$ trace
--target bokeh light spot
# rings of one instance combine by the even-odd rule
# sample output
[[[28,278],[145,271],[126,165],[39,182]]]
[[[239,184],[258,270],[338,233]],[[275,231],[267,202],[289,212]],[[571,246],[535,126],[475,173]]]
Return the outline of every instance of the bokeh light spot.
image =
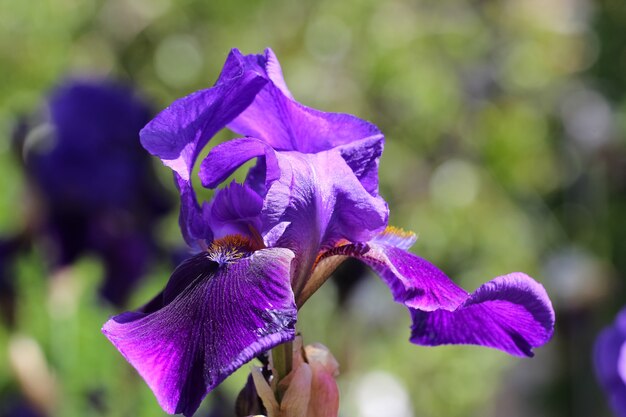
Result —
[[[166,38],[160,43],[155,52],[154,61],[156,71],[159,78],[165,83],[173,87],[180,87],[192,84],[198,77],[203,65],[203,61],[199,46],[195,39],[188,35],[173,35]]]

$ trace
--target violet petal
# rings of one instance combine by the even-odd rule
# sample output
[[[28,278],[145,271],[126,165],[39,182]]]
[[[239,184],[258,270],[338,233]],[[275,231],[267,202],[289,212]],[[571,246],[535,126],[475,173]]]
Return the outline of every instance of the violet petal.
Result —
[[[190,181],[184,179],[175,171],[174,176],[175,182],[180,194],[181,203],[179,217],[179,225],[183,236],[185,240],[191,247],[198,248],[197,240],[202,240],[211,241],[213,237],[212,231],[206,221],[209,215],[205,205],[201,206],[198,204],[195,192]]]
[[[266,181],[273,181],[278,177],[277,164],[273,149],[262,141],[253,137],[234,139],[223,143],[213,148],[201,164],[199,173],[203,186],[209,188],[215,188],[230,176],[236,169],[249,160],[255,157],[264,157],[266,164],[267,176]]]
[[[425,311],[431,311],[441,309],[453,310],[467,299],[468,293],[458,286],[440,270],[431,263],[404,250],[388,245],[375,243],[374,241],[367,243],[359,243],[340,246],[327,251],[320,260],[328,259],[334,256],[350,256],[362,261],[376,271],[391,290],[394,300],[409,307]]]
[[[388,212],[387,205],[381,197],[372,195],[363,187],[338,151],[331,150],[312,154],[304,154],[297,152],[276,152],[280,170],[280,178],[271,184],[266,196],[262,216],[263,222],[266,228],[263,232],[267,245],[285,247],[295,250],[297,262],[294,277],[294,291],[301,289],[319,252],[322,247],[329,246],[342,239],[355,240],[367,240],[386,227]],[[277,225],[287,225],[283,232],[272,237],[275,241],[269,241],[270,233]]]
[[[331,262],[334,256],[350,256],[361,260],[377,272],[390,288],[395,301],[408,307],[413,319],[411,342],[423,345],[462,344],[475,344],[500,349],[513,355],[532,356],[532,348],[545,344],[552,336],[554,325],[554,312],[544,287],[523,273],[514,273],[496,278],[477,289],[473,294],[469,294],[457,285],[433,264],[399,248],[374,242],[350,244],[334,248],[324,253],[317,268],[323,267],[322,262]]]
[[[188,260],[177,268],[162,294],[137,312],[129,312],[111,318],[102,328],[104,334],[136,369],[153,391],[163,409],[169,413],[182,413],[188,416],[193,414],[206,394],[238,368],[259,354],[295,337],[296,310],[289,281],[290,264],[294,254],[286,249],[263,249],[231,263],[219,264],[210,260],[207,251]]]
[[[382,135],[359,140],[337,147],[338,151],[364,187],[371,195],[378,195],[378,174],[379,160],[384,148],[384,140]]]
[[[212,88],[198,91],[175,101],[168,107],[162,111],[140,131],[141,143],[150,153],[160,158],[165,165],[171,168],[185,180],[189,180],[196,158],[202,149],[212,137],[251,103],[257,93],[268,82],[263,76],[247,67],[239,51],[233,49],[228,57],[219,79]]]
[[[145,149],[161,159],[163,163],[174,171],[176,183],[181,194],[180,226],[186,241],[192,246],[196,246],[196,239],[211,239],[211,231],[202,223],[205,216],[197,202],[190,178],[197,156],[210,139],[230,121],[248,106],[258,92],[267,82],[263,75],[246,65],[244,58],[238,50],[234,49],[228,56],[219,79],[212,88],[198,91],[175,101],[167,108],[161,112],[140,131],[141,142]]]
[[[258,237],[252,234],[261,230],[261,225],[259,217],[263,204],[263,199],[252,189],[248,186],[239,184],[233,181],[229,186],[218,191],[210,204],[210,227],[214,234],[214,238],[218,239],[230,234],[238,234],[254,238]]]
[[[494,279],[484,284],[468,297],[466,301],[453,311],[441,310],[427,312],[409,308],[413,319],[411,342],[422,345],[435,346],[445,344],[472,344],[499,349],[510,354],[520,356],[533,356],[532,348],[541,346],[549,341],[552,336],[555,318],[553,309],[544,287],[523,273],[512,273]]]
[[[619,314],[614,324],[602,331],[596,340],[594,348],[594,364],[597,377],[607,396],[610,405],[618,417],[626,417],[626,309],[623,309]]]
[[[383,138],[382,134],[375,125],[351,115],[347,114],[324,112],[307,107],[293,100],[284,82],[280,65],[272,51],[268,49],[264,55],[250,55],[245,57],[249,66],[253,61],[258,66],[258,70],[264,70],[264,75],[270,80],[256,96],[251,104],[227,126],[240,135],[259,138],[277,150],[293,150],[308,153],[326,150],[361,139],[372,138]]]

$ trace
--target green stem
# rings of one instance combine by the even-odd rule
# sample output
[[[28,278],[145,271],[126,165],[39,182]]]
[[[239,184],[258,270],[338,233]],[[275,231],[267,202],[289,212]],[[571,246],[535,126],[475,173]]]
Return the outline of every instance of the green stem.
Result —
[[[293,349],[292,342],[287,342],[273,348],[271,352],[274,370],[276,372],[277,380],[280,381],[290,373],[292,369],[293,353]]]

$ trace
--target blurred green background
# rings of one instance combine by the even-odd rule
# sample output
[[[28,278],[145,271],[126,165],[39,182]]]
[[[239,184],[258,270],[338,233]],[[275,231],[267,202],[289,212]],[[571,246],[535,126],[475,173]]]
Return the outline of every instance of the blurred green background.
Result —
[[[253,54],[270,45],[280,58],[288,85],[299,102],[322,110],[352,113],[376,123],[387,136],[380,170],[381,192],[391,207],[391,224],[418,232],[419,239],[412,250],[438,265],[469,291],[495,276],[522,270],[545,284],[557,311],[557,333],[550,344],[537,350],[535,359],[517,359],[493,350],[469,346],[428,348],[408,344],[410,320],[403,307],[393,303],[387,288],[373,274],[358,287],[344,309],[337,308],[335,287],[326,284],[302,310],[299,327],[307,343],[321,342],[329,346],[341,363],[340,385],[343,416],[505,417],[610,416],[594,377],[590,353],[595,335],[626,301],[626,35],[626,7],[622,0],[564,0],[454,1],[396,0],[294,1],[97,0],[0,1],[0,234],[9,235],[23,228],[30,202],[19,162],[10,148],[11,133],[19,116],[35,111],[51,88],[70,75],[102,75],[132,82],[159,110],[177,98],[213,83],[231,47]],[[146,385],[100,333],[100,326],[118,310],[99,301],[96,290],[103,273],[98,260],[86,256],[59,279],[49,280],[37,244],[12,269],[17,288],[16,324],[0,326],[0,417],[8,416],[23,401],[37,404],[51,416],[164,416]],[[148,300],[166,281],[171,267],[156,263],[128,305],[130,309]],[[223,384],[220,396],[210,394],[197,416],[207,415],[217,398],[228,403],[241,387],[250,368],[248,364]],[[174,211],[159,227],[159,238],[172,248],[182,244]],[[155,161],[155,167],[175,200],[169,171]]]

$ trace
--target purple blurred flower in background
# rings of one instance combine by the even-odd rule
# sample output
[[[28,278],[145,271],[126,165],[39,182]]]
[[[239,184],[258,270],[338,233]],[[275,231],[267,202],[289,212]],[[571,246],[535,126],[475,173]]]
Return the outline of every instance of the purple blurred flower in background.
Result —
[[[21,129],[18,135],[24,157],[25,169],[43,206],[34,233],[46,239],[46,252],[51,258],[51,263],[58,267],[68,265],[87,252],[93,252],[103,259],[106,276],[101,291],[105,298],[118,305],[123,304],[131,288],[144,273],[156,249],[152,232],[156,221],[167,212],[171,205],[151,169],[151,161],[139,144],[139,130],[150,120],[152,113],[149,108],[130,88],[108,81],[71,80],[66,82],[54,90],[49,98],[43,120],[32,120],[29,129]]]
[[[205,395],[239,367],[261,353],[294,338],[297,311],[342,261],[351,256],[374,268],[391,289],[394,300],[406,306],[413,319],[411,342],[424,345],[467,343],[497,348],[514,355],[532,356],[532,348],[545,344],[552,336],[554,321],[553,308],[542,286],[521,272],[496,278],[469,295],[432,264],[406,251],[415,242],[415,235],[387,226],[388,206],[378,193],[378,162],[383,150],[384,137],[375,125],[350,115],[320,112],[295,102],[287,88],[278,61],[270,49],[262,55],[244,55],[233,49],[215,85],[174,102],[143,129],[140,136],[144,147],[172,169],[181,197],[180,227],[187,242],[200,252],[177,267],[163,292],[141,309],[113,317],[103,326],[103,332],[145,379],[166,412],[192,415]],[[257,157],[243,184],[233,183],[217,191],[212,201],[199,205],[190,179],[197,156],[213,135],[225,127],[243,136],[214,147],[200,165],[199,176],[204,187],[215,188],[246,162]]]
[[[13,394],[13,396],[6,399],[3,399],[2,406],[0,406],[0,417],[45,417],[45,414],[37,409],[25,399],[18,394]]]
[[[613,324],[602,331],[595,342],[594,353],[594,360],[596,373],[597,377],[607,396],[610,404],[616,415],[620,417],[626,417],[626,308],[620,311]]]

